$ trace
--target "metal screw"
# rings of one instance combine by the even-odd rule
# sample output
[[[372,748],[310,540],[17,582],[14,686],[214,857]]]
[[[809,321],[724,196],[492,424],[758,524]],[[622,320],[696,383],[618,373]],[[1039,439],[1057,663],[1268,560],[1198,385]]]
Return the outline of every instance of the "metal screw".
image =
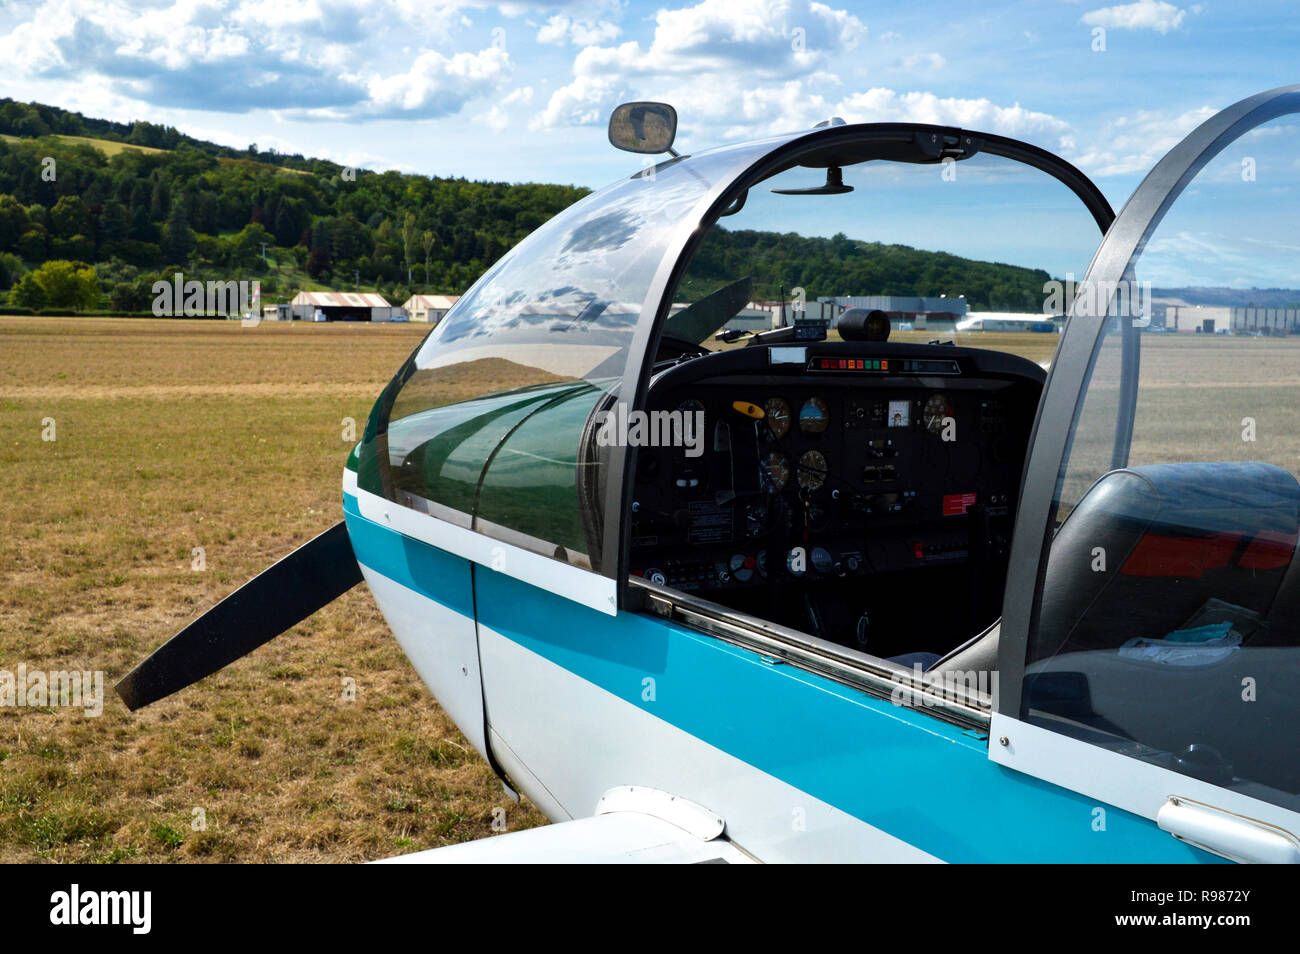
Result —
[[[999,738],[999,744],[1006,748],[1009,744],[1009,740],[1007,736],[1004,735]]]

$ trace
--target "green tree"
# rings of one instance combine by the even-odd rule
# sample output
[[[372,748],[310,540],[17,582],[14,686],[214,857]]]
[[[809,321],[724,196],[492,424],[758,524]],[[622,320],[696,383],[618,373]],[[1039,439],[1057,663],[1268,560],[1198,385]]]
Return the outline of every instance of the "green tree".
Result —
[[[117,200],[111,200],[105,203],[100,215],[100,226],[103,242],[118,242],[127,240],[131,225],[130,215],[125,206]]]
[[[144,286],[140,282],[120,281],[114,285],[110,295],[110,304],[113,310],[120,311],[143,311],[150,302]]]
[[[185,264],[196,247],[196,238],[194,232],[189,228],[188,221],[183,202],[174,202],[163,233],[162,249],[169,263],[180,265]]]
[[[76,235],[88,235],[93,233],[93,222],[91,214],[84,201],[77,195],[66,195],[61,197],[50,211],[50,216],[55,234],[62,238],[70,238]]]
[[[43,288],[33,274],[29,272],[21,277],[12,290],[10,296],[10,302],[19,307],[35,310],[39,310],[46,306],[47,299]]]
[[[248,224],[230,240],[232,258],[230,265],[239,268],[256,268],[262,264],[262,242],[270,246],[274,244],[274,238],[261,224]]]
[[[45,228],[37,223],[31,223],[19,239],[18,250],[25,261],[32,262],[39,262],[46,258],[49,248],[49,237]]]
[[[28,225],[29,219],[26,209],[11,195],[0,195],[0,250],[13,250],[17,248],[19,240]]]
[[[414,260],[419,235],[414,214],[408,212],[405,217],[401,235],[408,276],[408,285],[411,284],[410,274]]]
[[[99,301],[100,293],[96,272],[93,267],[64,260],[55,260],[46,263],[22,278],[13,293],[18,296],[20,288],[29,281],[38,287],[43,304],[23,306],[79,309],[93,307]],[[22,288],[22,294],[25,298],[31,294],[31,288]]]
[[[430,281],[429,275],[430,259],[432,250],[436,242],[436,239],[433,232],[429,230],[425,230],[421,236],[421,245],[425,254],[424,261],[425,279],[426,287]]]

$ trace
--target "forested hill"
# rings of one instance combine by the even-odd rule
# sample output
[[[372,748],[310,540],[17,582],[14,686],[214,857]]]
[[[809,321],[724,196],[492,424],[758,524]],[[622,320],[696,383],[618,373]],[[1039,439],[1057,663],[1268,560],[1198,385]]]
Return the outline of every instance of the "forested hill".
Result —
[[[1046,271],[969,259],[946,253],[850,239],[841,233],[829,238],[746,230],[730,232],[715,230],[704,242],[689,271],[702,285],[719,284],[747,274],[754,278],[757,298],[774,300],[794,287],[803,287],[809,302],[821,296],[880,295],[921,296],[964,295],[971,310],[1041,312],[1045,285],[1051,278]]]
[[[374,289],[399,304],[412,292],[461,293],[507,249],[589,190],[572,186],[486,182],[347,168],[325,160],[222,147],[153,123],[112,123],[52,107],[0,99],[0,286],[11,308],[147,311],[153,282],[179,269],[199,280],[261,279],[265,301],[280,300],[303,288]],[[698,268],[721,279],[756,272],[758,296],[776,298],[782,287],[804,286],[808,296],[846,294],[965,294],[972,308],[1039,310],[1046,273],[902,247],[762,232],[717,232],[705,248]]]

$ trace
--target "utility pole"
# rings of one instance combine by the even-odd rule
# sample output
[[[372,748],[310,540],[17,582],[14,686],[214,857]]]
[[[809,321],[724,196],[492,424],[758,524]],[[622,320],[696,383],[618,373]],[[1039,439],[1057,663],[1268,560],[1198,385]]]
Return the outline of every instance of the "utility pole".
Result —
[[[260,243],[261,248],[261,252],[264,262],[264,266],[268,265],[267,258],[267,251],[268,243],[264,242]]]

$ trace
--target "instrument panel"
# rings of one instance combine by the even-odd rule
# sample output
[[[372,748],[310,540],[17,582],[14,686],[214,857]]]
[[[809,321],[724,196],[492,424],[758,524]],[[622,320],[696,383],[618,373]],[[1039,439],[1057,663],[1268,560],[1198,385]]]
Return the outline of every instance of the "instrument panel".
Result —
[[[700,431],[696,447],[640,448],[634,479],[631,551],[632,572],[660,584],[689,591],[754,589],[776,582],[831,580],[966,563],[973,558],[1005,562],[1023,460],[1041,381],[1018,381],[1009,376],[845,374],[844,362],[831,363],[834,376],[818,372],[828,359],[816,356],[805,365],[681,381],[663,380],[650,390],[650,410],[694,415]]]

